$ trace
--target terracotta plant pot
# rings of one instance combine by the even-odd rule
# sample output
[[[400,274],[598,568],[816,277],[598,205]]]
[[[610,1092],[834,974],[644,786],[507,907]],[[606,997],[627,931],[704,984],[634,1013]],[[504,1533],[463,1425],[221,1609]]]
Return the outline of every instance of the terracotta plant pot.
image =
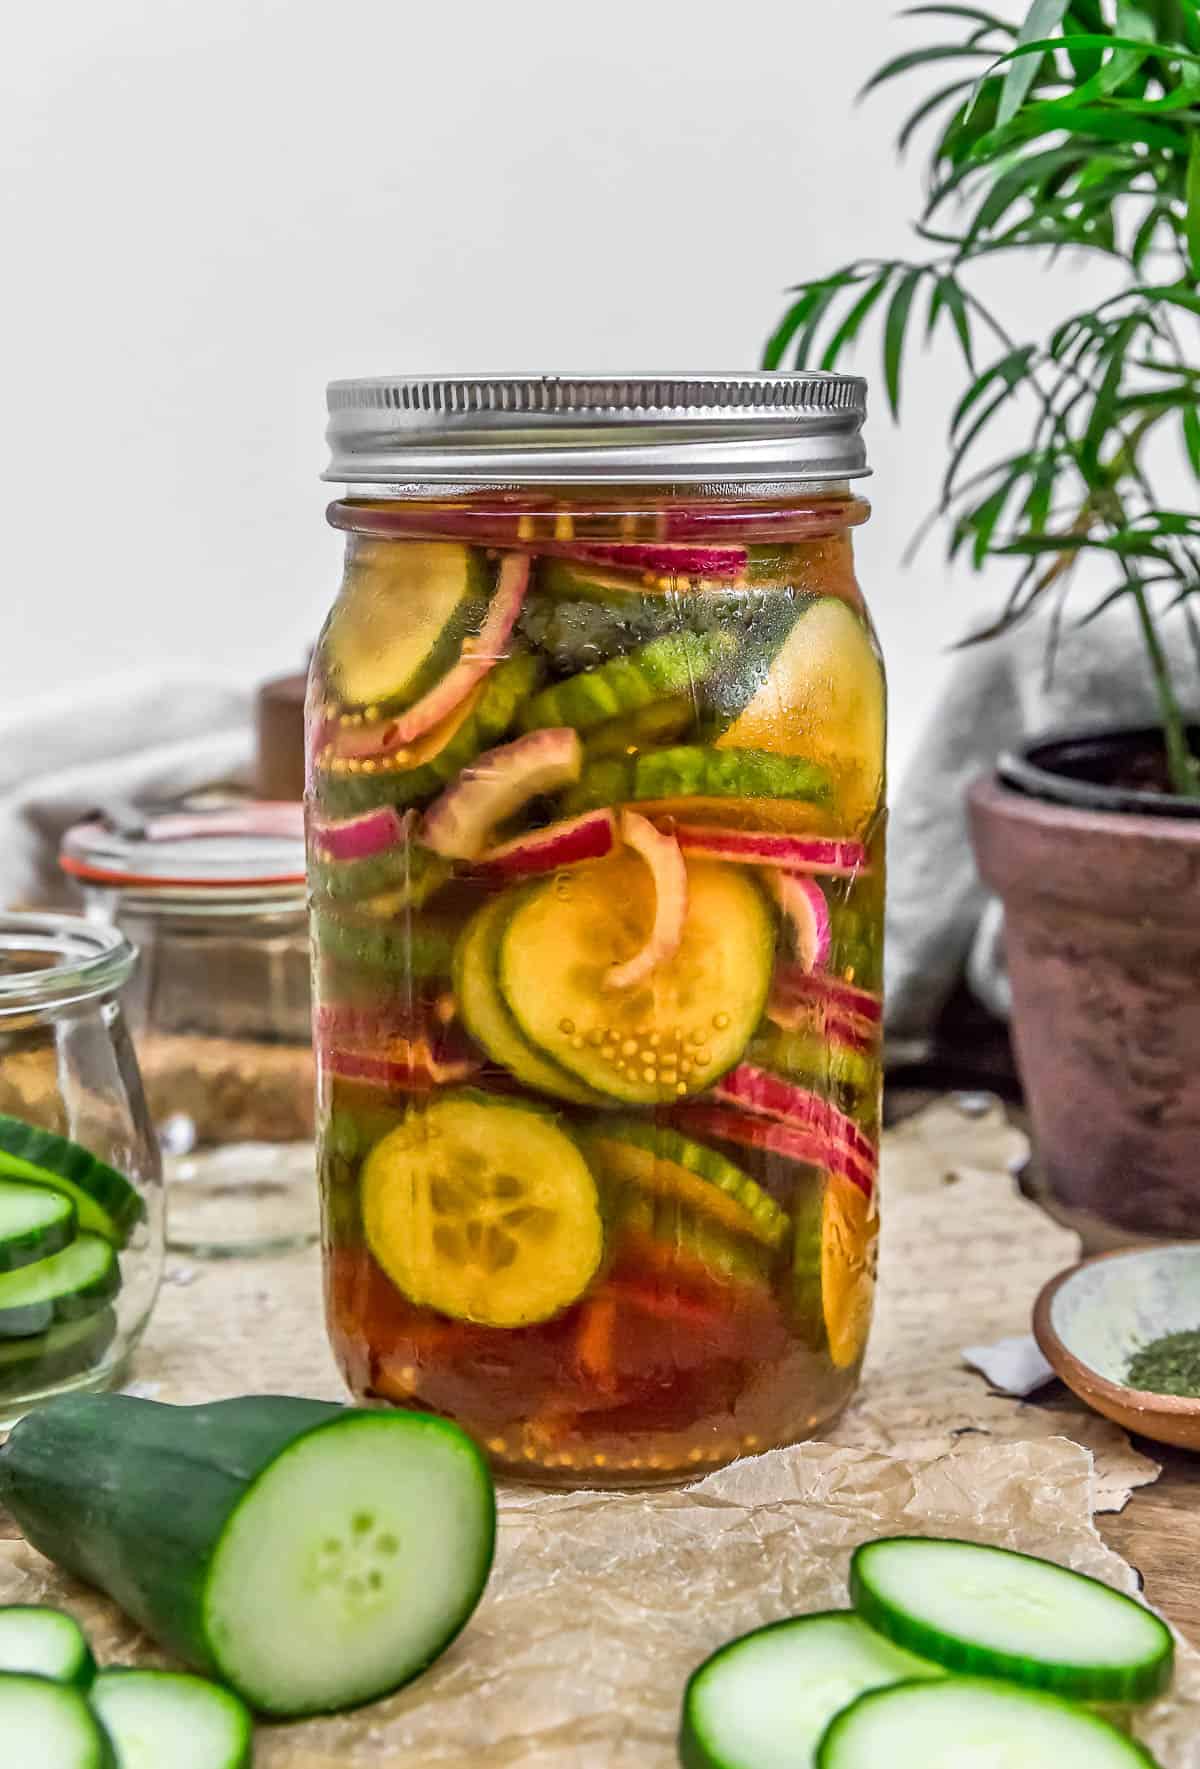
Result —
[[[1040,1184],[1052,1208],[1084,1230],[1093,1222],[1108,1241],[1145,1237],[1200,1238],[1200,813],[1181,814],[1181,801],[1105,786],[1103,749],[1131,752],[1155,742],[1154,733],[1109,734],[1044,742],[1001,764],[1000,774],[975,784],[969,796],[971,832],[980,873],[1004,902],[1006,959],[1012,988],[1014,1045],[1033,1127]],[[1029,795],[1049,761],[1054,799]],[[1098,808],[1112,802],[1138,809]]]

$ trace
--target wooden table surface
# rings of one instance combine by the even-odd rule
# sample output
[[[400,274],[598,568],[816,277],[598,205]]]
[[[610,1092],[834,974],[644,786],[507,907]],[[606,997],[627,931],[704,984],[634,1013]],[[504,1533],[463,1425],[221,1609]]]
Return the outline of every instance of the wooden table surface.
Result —
[[[1162,1465],[1163,1473],[1156,1483],[1135,1491],[1123,1513],[1097,1516],[1096,1524],[1103,1539],[1142,1573],[1147,1597],[1195,1645],[1200,1646],[1200,1456],[1134,1437],[1135,1446]]]

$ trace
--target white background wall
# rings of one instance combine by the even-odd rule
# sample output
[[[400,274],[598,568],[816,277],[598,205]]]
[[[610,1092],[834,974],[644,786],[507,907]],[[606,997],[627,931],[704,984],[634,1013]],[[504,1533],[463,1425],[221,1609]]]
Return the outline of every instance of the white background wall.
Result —
[[[917,166],[897,167],[892,141],[915,84],[889,90],[855,110],[853,92],[884,56],[921,39],[886,0],[514,0],[421,6],[392,0],[61,0],[9,10],[0,69],[1,477],[8,514],[0,538],[0,653],[6,697],[135,668],[252,680],[299,664],[333,586],[339,547],[323,526],[323,384],[331,376],[394,370],[752,368],[789,282],[861,254],[900,251],[919,194]],[[902,766],[945,664],[943,647],[980,605],[976,583],[946,577],[936,544],[905,572],[898,555],[936,487],[957,367],[947,350],[913,383],[899,434],[876,401],[870,428],[875,514],[860,553],[893,679],[893,767]],[[1039,294],[1013,272],[1003,294],[1033,317]]]

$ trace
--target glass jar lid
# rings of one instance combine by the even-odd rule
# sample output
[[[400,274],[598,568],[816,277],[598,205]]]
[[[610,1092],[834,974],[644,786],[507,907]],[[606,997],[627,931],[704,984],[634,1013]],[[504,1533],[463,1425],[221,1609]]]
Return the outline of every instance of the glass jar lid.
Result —
[[[817,485],[864,475],[868,470],[861,431],[866,409],[866,382],[859,377],[823,372],[763,371],[743,374],[389,377],[334,381],[328,388],[330,464],[323,478],[349,485],[368,484],[401,492],[405,487],[589,482],[721,485],[755,482],[793,488],[798,481]]]
[[[62,870],[86,884],[136,892],[141,897],[225,899],[302,901],[306,879],[302,805],[263,801],[206,809],[187,809],[146,813],[111,811],[91,817],[68,830],[60,847]]]

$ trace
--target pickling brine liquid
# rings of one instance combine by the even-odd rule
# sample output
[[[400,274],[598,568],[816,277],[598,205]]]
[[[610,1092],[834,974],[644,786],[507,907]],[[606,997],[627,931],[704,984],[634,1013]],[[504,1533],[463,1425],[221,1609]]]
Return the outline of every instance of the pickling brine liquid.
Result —
[[[349,533],[345,584],[318,647],[310,692],[308,834],[314,937],[327,1309],[334,1350],[356,1396],[444,1413],[469,1429],[502,1470],[571,1484],[668,1480],[816,1432],[854,1389],[870,1322],[876,1251],[882,973],[884,689],[877,649],[853,573],[849,529],[866,507],[842,495],[776,504],[491,495],[466,500],[335,504],[332,519]]]

